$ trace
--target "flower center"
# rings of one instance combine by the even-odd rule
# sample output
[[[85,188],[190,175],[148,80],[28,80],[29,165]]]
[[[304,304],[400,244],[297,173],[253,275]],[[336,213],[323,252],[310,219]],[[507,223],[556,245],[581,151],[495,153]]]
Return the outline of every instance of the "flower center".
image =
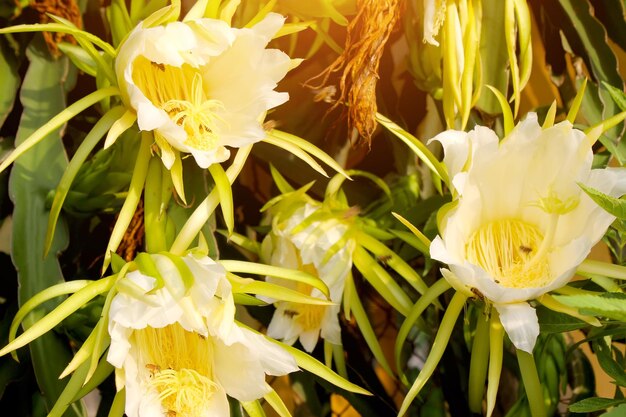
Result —
[[[477,229],[470,238],[466,246],[466,259],[470,262],[480,266],[493,277],[496,282],[505,287],[520,288],[542,287],[551,281],[548,253],[553,236],[553,227],[549,227],[548,234],[544,237],[537,227],[522,221],[514,219],[504,219],[490,222]]]
[[[214,382],[212,365],[213,347],[210,340],[196,333],[186,331],[178,324],[173,324],[162,328],[147,328],[135,331],[134,335],[140,352],[140,363],[144,363],[150,375],[147,385],[157,391],[162,406],[166,411],[166,416],[192,417],[205,415],[213,393],[217,391],[218,385]]]
[[[186,145],[204,151],[217,147],[218,137],[215,132],[219,117],[215,112],[223,108],[223,104],[219,100],[209,99],[204,87],[202,77],[199,70],[187,64],[178,67],[152,62],[141,56],[134,60],[132,78],[134,83],[155,106],[165,111],[173,122],[182,127],[187,134]]]
[[[319,330],[326,312],[326,306],[298,303],[288,303],[288,307],[285,309],[285,313],[292,315],[294,321],[300,325],[304,331]],[[296,290],[304,294],[310,295],[313,288],[312,286],[299,282],[296,287]],[[316,268],[311,264],[307,264],[305,265],[301,265],[299,269],[312,275],[318,276]]]

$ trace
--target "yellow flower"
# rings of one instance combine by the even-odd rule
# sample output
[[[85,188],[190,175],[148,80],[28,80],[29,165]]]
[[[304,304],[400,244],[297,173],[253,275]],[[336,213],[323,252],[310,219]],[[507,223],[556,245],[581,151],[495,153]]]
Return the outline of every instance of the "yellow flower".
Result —
[[[160,277],[147,276],[139,270],[131,272],[117,285],[122,289],[112,301],[109,319],[110,347],[107,360],[116,367],[117,389],[126,388],[126,414],[130,417],[143,416],[229,416],[228,395],[241,401],[251,401],[266,395],[271,389],[265,382],[265,374],[282,375],[298,369],[292,356],[278,346],[268,341],[262,336],[240,327],[234,321],[235,309],[231,287],[223,267],[207,257],[199,258],[189,255],[183,258],[173,258],[167,255],[149,255]],[[124,288],[133,288],[139,291],[124,291]],[[162,286],[156,285],[162,277]]]
[[[450,269],[442,269],[443,274],[454,287],[461,291],[479,293],[498,310],[502,325],[517,348],[531,353],[539,330],[536,311],[526,302],[565,285],[572,277],[576,269],[615,218],[603,210],[580,189],[579,182],[612,196],[626,193],[626,172],[622,169],[591,169],[593,156],[589,141],[583,132],[576,130],[567,120],[544,130],[538,124],[536,114],[531,113],[500,143],[494,132],[484,127],[477,127],[470,132],[448,131],[436,136],[445,148],[445,162],[458,196],[443,216],[440,226],[440,235],[432,243],[430,250],[433,258],[448,264]]]
[[[219,20],[206,18],[183,22],[173,22],[163,26],[144,28],[141,24],[134,29],[122,45],[115,63],[116,73],[124,101],[137,112],[137,122],[140,130],[153,131],[164,163],[168,169],[173,165],[177,151],[191,153],[200,167],[205,168],[214,163],[225,161],[231,152],[225,147],[240,147],[257,142],[265,138],[262,122],[266,111],[287,101],[288,94],[274,91],[278,81],[282,79],[291,67],[291,59],[281,51],[265,48],[272,37],[283,25],[284,17],[271,12],[266,18],[251,28],[236,29]]]

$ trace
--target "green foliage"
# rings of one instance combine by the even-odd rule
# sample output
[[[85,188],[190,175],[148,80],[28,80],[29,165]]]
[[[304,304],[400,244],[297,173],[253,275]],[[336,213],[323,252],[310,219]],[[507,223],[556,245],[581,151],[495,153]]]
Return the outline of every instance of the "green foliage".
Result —
[[[23,303],[40,291],[63,280],[56,254],[68,244],[66,227],[62,219],[57,230],[50,255],[43,257],[44,240],[48,214],[46,206],[46,197],[49,190],[53,189],[60,178],[67,163],[59,132],[56,131],[32,149],[13,166],[10,182],[10,193],[14,205],[12,259],[19,272],[19,301]],[[35,36],[27,51],[29,65],[20,95],[23,111],[16,139],[16,146],[66,106],[66,91],[72,88],[75,74],[68,67],[68,60],[54,60],[49,56],[40,36]],[[46,402],[48,409],[52,407],[63,388],[64,383],[57,378],[70,358],[71,351],[63,338],[53,334],[47,334],[30,344],[31,357],[37,380]],[[35,317],[40,316],[46,311],[39,310],[24,321],[26,329],[35,322]],[[80,416],[83,412],[78,409],[70,409],[67,416]],[[66,80],[60,85],[59,80]]]
[[[599,191],[585,185],[581,183],[578,184],[588,196],[593,200],[601,207],[611,214],[620,219],[626,219],[626,200],[619,199],[605,194]]]
[[[601,316],[612,319],[626,322],[626,294],[620,293],[604,293],[597,295],[587,294],[560,296],[554,296],[557,300],[569,306],[578,308],[582,314]]]

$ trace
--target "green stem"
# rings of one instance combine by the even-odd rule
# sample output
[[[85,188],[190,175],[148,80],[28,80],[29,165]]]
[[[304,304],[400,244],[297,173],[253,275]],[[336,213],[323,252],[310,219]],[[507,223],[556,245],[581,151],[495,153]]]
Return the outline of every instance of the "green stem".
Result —
[[[332,344],[333,356],[337,371],[339,375],[347,379],[348,377],[346,365],[345,360],[345,356],[344,350],[342,345],[338,345]]]
[[[495,407],[502,367],[503,359],[503,346],[504,330],[499,318],[498,312],[494,309],[492,309],[492,314],[490,322],[490,351],[488,375],[487,402],[487,417],[491,416]]]
[[[407,411],[409,406],[433,374],[447,346],[453,329],[459,315],[463,309],[467,297],[460,292],[456,292],[447,308],[434,341],[430,352],[418,376],[406,396],[401,406],[398,416],[403,416]]]
[[[536,366],[533,355],[521,350],[517,350],[517,356],[523,383],[529,403],[532,417],[546,417],[545,403],[542,391],[541,383],[539,379]]]
[[[153,141],[151,132],[142,132],[141,144],[139,149],[130,184],[128,193],[110,237],[105,254],[102,270],[103,275],[110,264],[112,253],[116,251],[136,211],[144,185],[148,169],[148,165],[151,158],[151,154],[150,147]]]
[[[144,193],[144,209],[145,237],[146,251],[149,253],[157,253],[167,250],[165,235],[165,230],[166,216],[162,215],[161,211],[162,201],[162,164],[159,158],[152,158],[149,163],[146,179]]]
[[[181,254],[188,249],[190,245],[209,219],[212,214],[219,203],[219,194],[215,187],[200,205],[195,210],[184,225],[170,248],[170,252],[177,254]],[[252,144],[239,149],[231,166],[226,170],[226,174],[231,184],[232,184],[241,171],[246,160],[252,148]]]
[[[482,409],[482,403],[486,378],[489,353],[489,321],[481,311],[477,319],[476,328],[472,346],[469,376],[469,385],[468,389],[469,407],[473,413],[481,413]]]

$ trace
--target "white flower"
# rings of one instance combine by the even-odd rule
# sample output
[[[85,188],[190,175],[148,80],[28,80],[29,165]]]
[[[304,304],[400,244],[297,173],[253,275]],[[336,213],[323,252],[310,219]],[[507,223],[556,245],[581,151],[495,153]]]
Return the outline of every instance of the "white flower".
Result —
[[[236,325],[234,318],[235,309],[230,283],[225,277],[225,269],[207,257],[197,259],[190,254],[176,263],[166,255],[150,255],[165,283],[161,288],[155,288],[157,280],[136,270],[123,277],[125,284],[112,301],[109,319],[109,331],[111,339],[107,360],[116,367],[116,380],[118,388],[126,387],[126,413],[129,417],[176,416],[229,416],[228,395],[242,401],[256,400],[269,392],[270,388],[265,382],[265,374],[282,375],[298,369],[292,356],[282,349],[259,335]],[[139,290],[140,295],[133,295],[123,287],[131,287]]]
[[[183,22],[173,22],[163,26],[143,28],[141,23],[132,31],[121,47],[115,65],[118,80],[125,102],[136,111],[139,130],[155,131],[155,139],[161,150],[163,162],[170,169],[175,159],[174,149],[192,154],[199,166],[205,168],[214,163],[225,161],[231,153],[225,147],[240,147],[257,142],[266,137],[261,123],[266,111],[287,101],[288,94],[274,91],[278,81],[283,78],[292,65],[290,58],[279,50],[265,48],[273,36],[284,24],[284,17],[271,12],[265,19],[251,28],[236,29],[219,20],[206,18]]]
[[[292,230],[320,208],[307,203],[295,211],[284,224],[276,225],[263,242],[262,247],[263,258],[268,264],[304,271],[320,278],[329,288],[331,301],[341,303],[345,280],[352,267],[352,254],[355,244],[353,240],[349,240],[324,263],[324,258],[334,244],[342,239],[348,230],[348,225],[335,218],[330,218],[314,222],[303,230],[293,234]],[[298,339],[307,352],[313,351],[320,337],[334,344],[341,344],[341,336],[338,315],[340,309],[339,305],[325,306],[279,301],[275,303],[276,310],[268,328],[268,336],[282,340],[291,345]],[[268,277],[267,281],[277,283],[311,296],[326,299],[325,295],[318,290],[306,284]]]
[[[501,143],[493,131],[484,127],[476,127],[472,132],[447,131],[434,138],[442,143],[445,151],[445,161],[458,196],[440,223],[440,235],[433,241],[430,249],[432,257],[449,265],[450,269],[441,271],[455,288],[462,291],[477,290],[498,310],[502,324],[514,345],[521,350],[532,352],[539,330],[536,312],[527,302],[568,283],[580,263],[586,258],[592,247],[603,235],[614,218],[592,201],[578,186],[578,181],[614,197],[626,193],[626,172],[622,169],[591,169],[593,157],[589,141],[584,134],[565,121],[544,130],[538,124],[536,114],[531,113]]]

